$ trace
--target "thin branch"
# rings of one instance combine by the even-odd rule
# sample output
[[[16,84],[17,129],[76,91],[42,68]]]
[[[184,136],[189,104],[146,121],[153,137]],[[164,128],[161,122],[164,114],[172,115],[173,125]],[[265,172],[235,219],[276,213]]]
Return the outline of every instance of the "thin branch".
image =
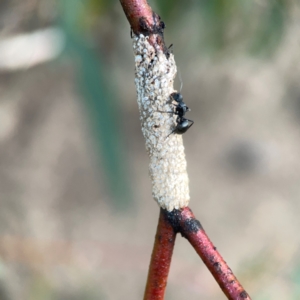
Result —
[[[168,51],[165,45],[163,35],[163,31],[166,25],[161,20],[160,16],[154,12],[150,6],[148,5],[147,0],[119,0],[122,6],[125,14],[131,27],[131,29],[134,33],[136,35],[142,34],[149,37],[149,43],[156,48],[158,46],[164,52]]]
[[[213,276],[228,299],[233,300],[250,300],[250,297],[239,282],[216,248],[212,243],[204,230],[201,224],[195,217],[189,206],[181,210],[174,210],[171,212],[165,212],[165,214],[175,230],[179,232],[189,241],[203,261]]]
[[[131,26],[131,27],[135,34],[142,33],[143,28],[140,23],[140,19],[143,19],[145,23],[147,23],[149,27],[153,27],[154,23],[153,17],[153,13],[152,9],[148,4],[146,0],[120,0],[122,6],[126,16]]]
[[[144,300],[163,300],[170,266],[171,262],[172,255],[175,242],[176,234],[173,228],[169,222],[162,208],[161,210],[158,223],[154,246],[151,259],[147,281],[144,297]]]
[[[181,136],[176,134],[168,136],[174,126],[174,117],[160,112],[170,111],[172,107],[169,102],[170,95],[174,92],[173,83],[176,72],[176,67],[173,55],[169,53],[165,46],[163,38],[163,30],[165,26],[158,15],[153,12],[146,0],[120,0],[127,18],[134,33],[133,42],[135,57],[135,81],[137,89],[138,103],[141,117],[142,131],[146,141],[146,146],[150,159],[150,174],[152,181],[152,193],[154,198],[159,204],[161,208],[156,238],[150,265],[144,300],[163,300],[175,239],[175,233],[179,232],[188,239],[210,271],[229,300],[250,300],[250,298],[207,236],[199,222],[187,206],[189,201],[188,177],[186,171],[186,164],[183,145]]]

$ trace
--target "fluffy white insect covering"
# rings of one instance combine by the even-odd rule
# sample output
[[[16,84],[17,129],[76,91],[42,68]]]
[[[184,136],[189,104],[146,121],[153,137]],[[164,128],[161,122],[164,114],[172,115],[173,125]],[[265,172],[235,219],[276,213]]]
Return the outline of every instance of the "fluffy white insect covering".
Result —
[[[176,116],[167,112],[174,111],[174,106],[170,98],[170,94],[174,92],[173,85],[176,72],[176,66],[173,54],[170,53],[169,58],[159,49],[155,49],[148,41],[147,37],[141,35],[133,37],[133,46],[135,57],[135,81],[137,92],[137,100],[140,113],[141,127],[146,143],[146,148],[150,158],[150,164],[149,169],[152,182],[152,195],[161,207],[170,211],[174,209],[179,209],[187,206],[190,198],[189,193],[188,178],[182,136],[177,134],[170,134],[176,125]]]

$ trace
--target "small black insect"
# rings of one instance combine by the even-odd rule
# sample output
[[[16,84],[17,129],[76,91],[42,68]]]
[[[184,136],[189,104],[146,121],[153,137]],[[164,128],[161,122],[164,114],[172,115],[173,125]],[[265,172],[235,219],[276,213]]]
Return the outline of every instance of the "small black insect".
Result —
[[[181,134],[185,133],[194,123],[194,121],[193,121],[184,117],[186,112],[191,111],[183,101],[183,97],[181,93],[175,92],[170,95],[172,100],[173,100],[177,103],[172,105],[176,106],[175,107],[175,111],[169,112],[178,116],[176,120],[177,125],[176,126],[173,130],[168,136],[172,134],[172,133]]]
[[[172,104],[176,107],[174,111],[164,112],[162,113],[170,113],[176,115],[177,115],[176,122],[176,126],[168,136],[174,133],[178,134],[182,134],[186,132],[194,123],[194,121],[187,119],[184,117],[186,112],[191,111],[183,101],[183,98],[181,93],[175,92],[170,95],[171,99],[171,100],[176,102],[176,104],[174,103]]]
[[[183,117],[187,111],[191,111],[190,110],[183,101],[183,97],[181,93],[175,92],[170,95],[172,101],[173,100],[177,102],[177,103],[172,105],[175,105],[175,110],[174,114],[178,115],[179,117]]]

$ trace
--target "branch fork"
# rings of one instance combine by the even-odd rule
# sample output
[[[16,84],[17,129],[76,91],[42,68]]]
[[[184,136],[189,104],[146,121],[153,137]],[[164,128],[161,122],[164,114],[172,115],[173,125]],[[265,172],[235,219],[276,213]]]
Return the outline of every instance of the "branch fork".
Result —
[[[150,264],[147,283],[143,300],[163,300],[176,236],[178,232],[189,241],[203,261],[229,300],[250,300],[250,297],[241,285],[206,234],[200,223],[195,217],[188,206],[190,198],[189,194],[188,179],[182,136],[177,134],[170,134],[173,130],[176,123],[176,118],[173,114],[165,113],[173,110],[170,95],[175,92],[173,88],[174,79],[176,74],[176,66],[173,54],[169,52],[164,43],[163,32],[165,26],[158,15],[153,12],[146,0],[120,0],[132,30],[133,47],[135,56],[135,80],[142,132],[146,142],[146,147],[150,160],[149,170],[152,183],[152,195],[161,208],[155,241]]]

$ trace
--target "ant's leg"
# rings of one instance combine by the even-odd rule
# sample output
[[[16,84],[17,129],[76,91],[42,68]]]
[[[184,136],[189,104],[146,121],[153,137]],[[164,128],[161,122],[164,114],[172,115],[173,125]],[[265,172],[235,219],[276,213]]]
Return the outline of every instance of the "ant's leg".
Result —
[[[166,139],[172,134],[176,131],[176,126],[175,129],[170,132],[167,136]]]
[[[168,113],[175,114],[175,112],[173,111],[158,111],[160,110],[156,111],[157,112],[164,113]]]
[[[156,112],[167,113],[172,113],[170,114],[178,115],[178,112],[174,111],[158,111],[160,110],[156,111]]]
[[[175,128],[170,132],[166,138],[166,139],[172,134],[175,132],[176,132],[177,126],[175,126]],[[176,118],[176,122],[177,124],[181,122],[182,120],[183,119],[179,116]]]
[[[177,126],[167,135],[166,139],[172,134],[176,131],[177,127]],[[181,120],[182,119],[178,116],[176,120],[176,121],[178,124]]]
[[[185,119],[190,122],[192,123],[188,126],[188,130],[194,123],[195,122],[189,119]]]

